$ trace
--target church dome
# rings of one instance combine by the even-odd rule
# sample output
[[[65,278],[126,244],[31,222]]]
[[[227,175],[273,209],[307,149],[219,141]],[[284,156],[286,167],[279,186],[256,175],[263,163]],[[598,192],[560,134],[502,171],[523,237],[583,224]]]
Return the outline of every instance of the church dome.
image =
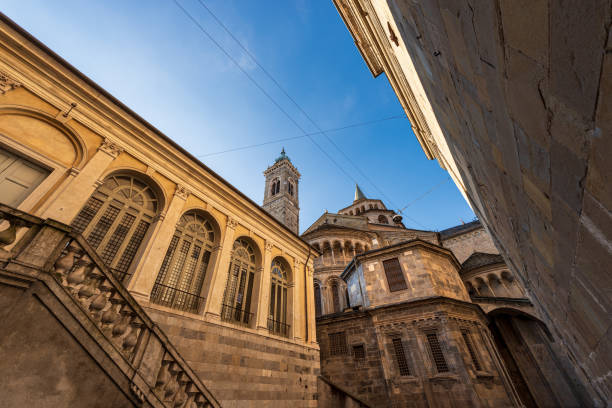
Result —
[[[284,148],[284,146],[279,157],[276,158],[275,163],[279,162],[280,161],[285,159],[291,162],[290,158],[286,155]]]

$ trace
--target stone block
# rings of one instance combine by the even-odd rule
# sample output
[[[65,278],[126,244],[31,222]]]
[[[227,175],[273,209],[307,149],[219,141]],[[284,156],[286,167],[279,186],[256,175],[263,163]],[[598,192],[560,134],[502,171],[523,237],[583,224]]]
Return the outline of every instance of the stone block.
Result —
[[[506,65],[507,79],[505,92],[506,100],[510,114],[514,121],[518,122],[527,136],[534,139],[542,146],[548,146],[550,137],[547,130],[547,110],[546,103],[542,97],[542,93],[546,93],[547,79],[547,72],[533,60],[513,48],[506,47]]]
[[[499,4],[501,15],[501,26],[506,44],[534,60],[541,66],[546,69],[548,62],[549,45],[548,42],[548,14],[549,2],[546,0],[501,0]]]
[[[598,93],[602,58],[602,46],[607,40],[606,21],[609,17],[610,4],[608,0],[594,0],[590,1],[572,0],[552,0],[549,7],[550,35],[550,92],[578,115],[584,118],[593,118]]]

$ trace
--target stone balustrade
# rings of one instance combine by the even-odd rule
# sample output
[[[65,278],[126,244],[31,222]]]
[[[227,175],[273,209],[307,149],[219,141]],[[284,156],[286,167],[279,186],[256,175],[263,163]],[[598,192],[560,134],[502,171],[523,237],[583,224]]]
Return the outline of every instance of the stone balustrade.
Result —
[[[98,342],[130,379],[130,389],[143,406],[177,408],[195,408],[216,407],[220,405],[181,357],[165,335],[154,323],[104,264],[96,253],[81,236],[73,234],[69,226],[50,220],[43,220],[0,204],[0,259],[2,272],[40,280],[65,303],[66,309],[73,310],[73,314]]]

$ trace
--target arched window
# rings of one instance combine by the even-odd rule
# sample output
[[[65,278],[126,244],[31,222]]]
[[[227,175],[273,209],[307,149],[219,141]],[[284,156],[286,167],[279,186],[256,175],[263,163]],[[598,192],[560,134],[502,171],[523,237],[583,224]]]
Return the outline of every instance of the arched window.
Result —
[[[322,315],[322,308],[321,289],[319,283],[315,282],[314,287],[315,310],[315,316],[318,317]]]
[[[355,210],[355,215],[359,215],[360,214],[360,210],[361,209],[357,208]]]
[[[193,313],[199,313],[203,305],[204,299],[200,296],[210,257],[215,241],[215,233],[211,222],[205,214],[195,209],[184,214],[180,219],[163,261],[150,297],[151,302],[158,304]]]
[[[91,246],[95,249],[105,263],[120,280],[126,280],[129,267],[151,223],[158,212],[158,199],[150,186],[131,175],[114,175],[107,178],[101,186],[96,190],[82,209],[72,222],[72,226],[75,232],[83,235]]]
[[[276,178],[272,181],[271,190],[271,195],[275,195],[279,193],[280,191],[280,179]]]
[[[332,297],[334,313],[338,313],[341,312],[340,297],[339,289],[337,282],[333,281],[331,285]]]
[[[381,214],[381,215],[378,216],[378,222],[382,224],[388,224],[388,220],[386,216]]]
[[[292,182],[290,182],[292,181],[288,182],[288,192],[292,197],[294,194],[294,186]]]
[[[232,258],[229,269],[229,273],[224,294],[221,317],[223,320],[236,322],[240,324],[249,325],[252,319],[251,306],[251,300],[255,275],[256,261],[256,253],[254,248],[249,241],[243,238],[239,238],[234,242]]]
[[[287,337],[289,334],[289,326],[287,323],[287,304],[289,285],[288,274],[289,276],[289,268],[286,262],[281,258],[275,258],[272,263],[271,272],[271,281],[270,304],[268,323],[268,328],[270,332]]]

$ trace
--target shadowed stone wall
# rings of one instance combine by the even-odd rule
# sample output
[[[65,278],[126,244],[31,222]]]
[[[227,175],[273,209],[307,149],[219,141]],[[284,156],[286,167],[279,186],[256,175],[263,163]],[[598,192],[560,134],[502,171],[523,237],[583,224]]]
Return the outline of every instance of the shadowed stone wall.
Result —
[[[562,365],[573,371],[574,387],[583,406],[603,406],[612,399],[612,276],[608,271],[612,252],[612,188],[609,156],[612,151],[612,35],[612,2],[608,0],[436,0],[419,2],[404,0],[334,0],[370,69],[376,75],[385,72],[407,113],[426,154],[444,166],[492,235],[510,267],[519,275],[536,307],[544,318],[560,348]]]

